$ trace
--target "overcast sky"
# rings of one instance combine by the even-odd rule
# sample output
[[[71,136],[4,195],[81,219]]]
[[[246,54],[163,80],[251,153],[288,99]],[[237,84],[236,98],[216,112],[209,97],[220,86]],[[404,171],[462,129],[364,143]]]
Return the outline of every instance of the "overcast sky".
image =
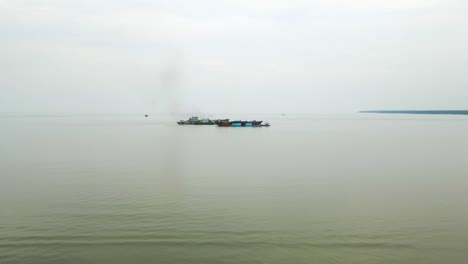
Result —
[[[0,0],[0,112],[277,112],[351,112],[363,109],[468,109],[468,1],[462,0],[185,0]]]

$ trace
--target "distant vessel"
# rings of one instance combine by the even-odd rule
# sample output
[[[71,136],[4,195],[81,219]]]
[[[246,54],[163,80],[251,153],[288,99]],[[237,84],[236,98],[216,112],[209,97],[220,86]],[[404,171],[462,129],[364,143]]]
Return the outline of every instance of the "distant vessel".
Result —
[[[196,116],[192,116],[187,120],[181,120],[177,122],[180,125],[214,125],[219,123],[220,122],[229,122],[229,119],[219,119],[211,120],[206,118],[202,119],[200,119]]]
[[[229,119],[217,119],[211,120],[206,118],[204,119],[200,119],[196,116],[192,116],[187,120],[181,120],[177,122],[177,124],[182,125],[215,125],[215,124],[221,127],[267,127],[271,125],[267,122],[263,123],[263,121],[259,121],[255,120],[251,121],[245,121],[239,120],[233,121],[229,121]]]

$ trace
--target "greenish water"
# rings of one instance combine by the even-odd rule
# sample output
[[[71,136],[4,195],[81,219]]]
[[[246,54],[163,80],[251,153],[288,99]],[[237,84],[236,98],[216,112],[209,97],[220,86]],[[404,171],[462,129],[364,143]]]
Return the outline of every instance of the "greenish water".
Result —
[[[468,118],[461,116],[388,116],[357,114],[345,116],[292,115],[280,116],[230,116],[234,118],[261,118],[273,124],[271,128],[221,128],[210,126],[177,126],[174,121],[187,117],[95,116],[1,116],[0,146],[0,263],[290,263],[468,263]]]

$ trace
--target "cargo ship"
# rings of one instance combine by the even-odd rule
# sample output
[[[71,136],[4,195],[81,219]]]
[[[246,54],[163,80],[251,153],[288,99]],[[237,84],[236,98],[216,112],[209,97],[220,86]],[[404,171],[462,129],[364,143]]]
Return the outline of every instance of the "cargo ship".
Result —
[[[177,122],[177,124],[182,125],[213,125],[217,124],[221,122],[229,122],[229,119],[219,119],[211,120],[206,118],[200,119],[196,116],[192,116],[187,120],[181,120]]]
[[[263,121],[255,121],[257,120],[249,121],[244,121],[238,120],[236,121],[230,121],[218,122],[217,125],[221,127],[267,127],[271,125],[267,122],[263,123]]]

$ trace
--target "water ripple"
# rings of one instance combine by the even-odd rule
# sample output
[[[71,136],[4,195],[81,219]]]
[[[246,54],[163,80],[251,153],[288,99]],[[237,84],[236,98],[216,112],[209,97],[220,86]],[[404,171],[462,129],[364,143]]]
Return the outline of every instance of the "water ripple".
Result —
[[[101,235],[97,236],[91,235],[60,235],[44,236],[40,235],[19,237],[4,237],[0,242],[0,248],[27,247],[56,246],[69,245],[73,246],[84,245],[117,245],[121,244],[128,245],[133,245],[137,244],[142,245],[177,246],[191,247],[206,246],[239,248],[248,247],[270,247],[293,248],[329,248],[333,249],[354,248],[363,248],[410,249],[414,248],[413,244],[402,242],[374,241],[360,241],[340,242],[336,241],[314,242],[302,240],[292,241],[272,238],[268,240],[259,239],[258,237],[247,237],[243,238],[234,236],[204,239],[196,238],[191,239],[183,238],[177,235],[165,235],[129,235],[123,236]]]

